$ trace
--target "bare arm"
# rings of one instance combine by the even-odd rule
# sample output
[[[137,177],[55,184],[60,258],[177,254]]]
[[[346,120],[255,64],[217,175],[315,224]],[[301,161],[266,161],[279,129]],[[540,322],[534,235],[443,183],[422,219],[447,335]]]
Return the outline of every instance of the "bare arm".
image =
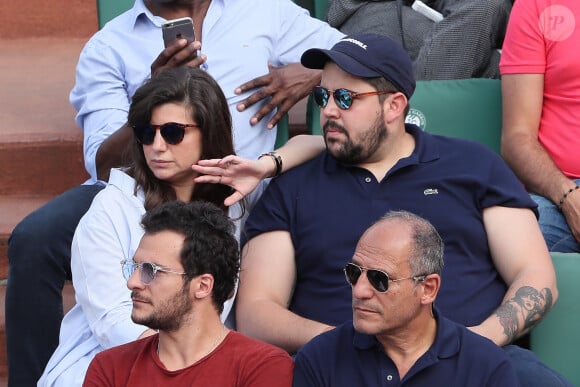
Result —
[[[502,77],[503,125],[502,129],[501,152],[502,156],[519,178],[526,186],[528,190],[545,197],[558,205],[563,194],[576,184],[563,174],[555,164],[538,140],[538,134],[542,109],[544,76],[540,74],[509,74]],[[580,192],[574,192],[567,197],[562,208],[563,213],[576,239],[580,241]]]
[[[232,195],[225,199],[224,204],[228,206],[232,205],[253,191],[262,179],[273,176],[277,166],[271,157],[263,157],[257,160],[251,160],[231,155],[221,159],[201,160],[191,168],[202,176],[194,178],[197,183],[220,183],[229,185],[236,190]],[[322,152],[326,148],[322,136],[304,135],[299,135],[293,137],[277,151],[282,160],[282,173],[313,158]]]
[[[333,327],[314,321],[303,318],[293,313],[288,309],[296,279],[294,255],[294,250],[288,231],[274,231],[262,234],[250,240],[243,249],[241,265],[239,288],[236,303],[236,319],[237,327],[242,333],[273,344],[293,353],[314,337]]]
[[[493,260],[498,271],[508,286],[507,292],[501,304],[494,313],[479,325],[470,329],[490,339],[500,346],[506,345],[515,339],[528,332],[539,323],[556,302],[558,295],[554,268],[534,215],[531,210],[496,206],[484,210],[484,223]]]

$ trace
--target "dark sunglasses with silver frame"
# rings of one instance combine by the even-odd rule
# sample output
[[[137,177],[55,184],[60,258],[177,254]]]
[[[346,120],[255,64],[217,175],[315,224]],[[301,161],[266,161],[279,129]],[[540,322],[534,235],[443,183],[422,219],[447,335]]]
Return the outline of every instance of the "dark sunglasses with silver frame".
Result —
[[[363,267],[351,262],[352,263],[347,263],[343,270],[347,281],[351,286],[354,286],[363,272],[366,272],[367,278],[369,282],[376,291],[383,293],[387,291],[389,287],[389,282],[396,282],[411,279],[415,281],[424,281],[426,276],[427,275],[420,275],[397,279],[391,279],[386,272],[376,269],[372,269]]]

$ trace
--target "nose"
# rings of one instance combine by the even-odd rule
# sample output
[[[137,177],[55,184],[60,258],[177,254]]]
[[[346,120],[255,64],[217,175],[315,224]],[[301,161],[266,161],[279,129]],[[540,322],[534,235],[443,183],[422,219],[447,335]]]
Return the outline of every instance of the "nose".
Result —
[[[145,287],[145,286],[140,279],[140,270],[138,267],[131,275],[127,281],[127,285],[128,289],[132,291],[136,289],[141,289]]]
[[[163,138],[159,129],[158,128],[155,132],[154,142],[150,145],[152,146],[154,150],[164,150],[167,148],[167,144]]]
[[[323,128],[325,123],[329,120],[336,121],[340,116],[340,110],[336,104],[332,95],[330,95],[327,104],[324,108],[320,107],[320,127]]]
[[[367,299],[371,298],[374,294],[374,289],[369,282],[365,271],[360,276],[356,283],[352,287],[352,294],[353,298],[360,299]]]

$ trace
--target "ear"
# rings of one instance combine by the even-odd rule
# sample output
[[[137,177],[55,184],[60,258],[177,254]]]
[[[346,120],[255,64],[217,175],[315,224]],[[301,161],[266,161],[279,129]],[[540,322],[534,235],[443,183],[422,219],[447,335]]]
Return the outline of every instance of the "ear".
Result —
[[[440,275],[436,274],[430,274],[425,277],[423,282],[423,286],[424,290],[421,299],[421,304],[432,304],[434,303],[441,285],[441,279]]]
[[[403,116],[406,108],[408,104],[408,100],[404,94],[400,92],[398,92],[388,95],[383,103],[383,109],[385,116],[385,123],[391,123],[397,119]]]
[[[197,277],[192,280],[190,286],[191,286],[190,290],[196,299],[202,299],[207,297],[211,297],[213,289],[214,283],[214,277],[210,274],[206,273],[201,275]]]

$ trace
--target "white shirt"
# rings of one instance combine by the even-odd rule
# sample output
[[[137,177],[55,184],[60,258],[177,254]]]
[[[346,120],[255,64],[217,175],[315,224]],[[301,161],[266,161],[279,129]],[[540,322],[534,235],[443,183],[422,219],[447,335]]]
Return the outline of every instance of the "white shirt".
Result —
[[[240,113],[236,109],[236,105],[251,94],[235,95],[234,90],[243,83],[268,73],[268,63],[278,66],[298,62],[305,49],[314,47],[329,48],[344,35],[327,24],[309,16],[307,11],[288,0],[212,0],[204,20],[201,39],[203,52],[207,55],[207,71],[215,78],[222,88],[228,101],[233,120],[235,150],[238,155],[252,159],[273,149],[277,131],[265,128],[269,117],[265,117],[255,126],[250,126],[249,120],[264,103],[257,104]],[[93,183],[97,180],[96,173],[95,156],[100,144],[126,122],[131,97],[139,86],[150,76],[150,65],[163,49],[161,26],[166,20],[151,14],[141,0],[136,0],[134,7],[108,23],[90,39],[82,51],[77,68],[75,85],[70,95],[70,101],[77,111],[77,124],[84,130],[84,152],[85,166],[91,178],[89,182]]]
[[[97,353],[109,348],[135,340],[148,328],[134,323],[131,319],[132,303],[129,290],[121,269],[120,260],[132,258],[144,233],[140,224],[141,219],[145,212],[143,191],[139,190],[134,194],[135,180],[120,170],[112,168],[109,183],[95,198],[89,210],[81,219],[73,237],[71,256],[71,266],[76,304],[64,317],[61,327],[59,345],[49,361],[43,375],[39,381],[38,386],[81,386],[90,362]],[[221,318],[224,322],[232,309],[233,298],[225,302]],[[239,205],[235,205],[230,208],[230,218],[238,219],[241,209]],[[251,202],[255,201],[265,187],[263,183],[247,200]],[[240,220],[236,224],[236,235],[239,241]]]

